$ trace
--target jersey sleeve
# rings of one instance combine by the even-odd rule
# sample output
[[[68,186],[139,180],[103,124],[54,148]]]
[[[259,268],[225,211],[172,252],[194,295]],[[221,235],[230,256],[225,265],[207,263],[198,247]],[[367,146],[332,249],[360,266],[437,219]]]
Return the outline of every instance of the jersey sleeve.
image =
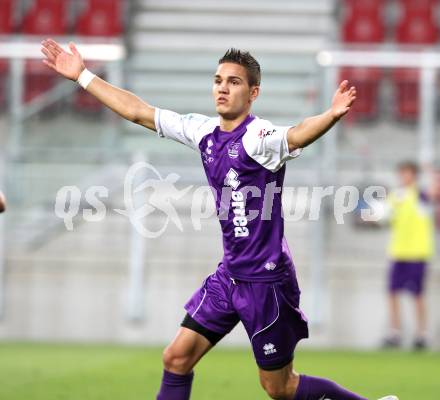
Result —
[[[188,114],[182,115],[172,111],[156,108],[155,111],[155,125],[157,133],[160,137],[172,139],[189,147],[197,151],[199,151],[198,145],[204,135],[208,134],[214,118],[212,118],[199,114]]]
[[[248,155],[261,165],[271,171],[276,172],[289,160],[296,158],[301,154],[302,149],[297,149],[289,153],[287,134],[291,126],[277,126],[268,121],[264,120],[256,119],[249,125],[248,130],[243,137],[243,146]]]

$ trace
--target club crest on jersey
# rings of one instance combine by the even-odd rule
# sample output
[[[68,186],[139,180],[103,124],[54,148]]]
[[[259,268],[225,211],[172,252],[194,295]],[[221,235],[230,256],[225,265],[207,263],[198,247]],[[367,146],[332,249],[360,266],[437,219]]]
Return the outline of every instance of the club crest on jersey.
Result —
[[[274,345],[275,344],[270,343],[263,345],[264,354],[267,356],[273,354],[275,354],[277,351]]]
[[[230,158],[234,159],[238,157],[239,155],[239,149],[241,145],[241,143],[239,142],[231,142],[228,147],[228,154]]]
[[[264,128],[265,129],[261,129],[258,135],[259,138],[261,139],[268,136],[273,135],[275,132],[276,134],[276,129],[268,130]]]

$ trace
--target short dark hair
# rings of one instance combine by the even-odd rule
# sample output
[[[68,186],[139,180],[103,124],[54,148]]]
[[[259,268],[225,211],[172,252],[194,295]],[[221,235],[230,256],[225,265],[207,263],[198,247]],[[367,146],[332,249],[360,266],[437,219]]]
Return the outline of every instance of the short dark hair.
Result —
[[[247,73],[248,80],[249,86],[259,86],[261,81],[261,71],[259,63],[256,60],[249,52],[233,48],[230,48],[219,61],[218,64],[227,63],[234,63],[242,66],[246,69]]]
[[[419,172],[419,166],[415,162],[408,160],[407,160],[400,162],[398,165],[398,170],[400,171],[404,170],[408,170],[412,171],[414,175],[417,175]]]

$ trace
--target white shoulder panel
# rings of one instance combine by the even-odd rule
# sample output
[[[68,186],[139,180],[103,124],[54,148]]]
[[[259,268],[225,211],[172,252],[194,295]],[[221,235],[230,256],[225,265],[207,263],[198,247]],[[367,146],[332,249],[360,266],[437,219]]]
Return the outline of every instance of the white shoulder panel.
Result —
[[[218,118],[212,118],[199,114],[194,114],[194,113],[182,115],[172,111],[156,108],[155,111],[155,122],[156,130],[159,136],[172,139],[185,145],[197,151],[199,151],[198,145],[203,137],[204,136],[212,132],[219,123]]]
[[[275,126],[269,121],[257,118],[248,125],[247,130],[243,137],[243,146],[248,155],[261,165],[271,171],[276,172],[283,166],[286,161],[298,157],[301,153],[302,149],[297,149],[290,153],[288,148],[287,133],[290,127],[288,126]]]

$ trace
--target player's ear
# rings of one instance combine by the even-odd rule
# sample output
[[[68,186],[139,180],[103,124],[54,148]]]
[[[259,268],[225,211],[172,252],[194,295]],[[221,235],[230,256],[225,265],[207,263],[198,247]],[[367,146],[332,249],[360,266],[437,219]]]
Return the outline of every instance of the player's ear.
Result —
[[[252,86],[250,92],[251,96],[251,100],[254,101],[256,100],[259,95],[260,91],[260,87],[258,86]]]

